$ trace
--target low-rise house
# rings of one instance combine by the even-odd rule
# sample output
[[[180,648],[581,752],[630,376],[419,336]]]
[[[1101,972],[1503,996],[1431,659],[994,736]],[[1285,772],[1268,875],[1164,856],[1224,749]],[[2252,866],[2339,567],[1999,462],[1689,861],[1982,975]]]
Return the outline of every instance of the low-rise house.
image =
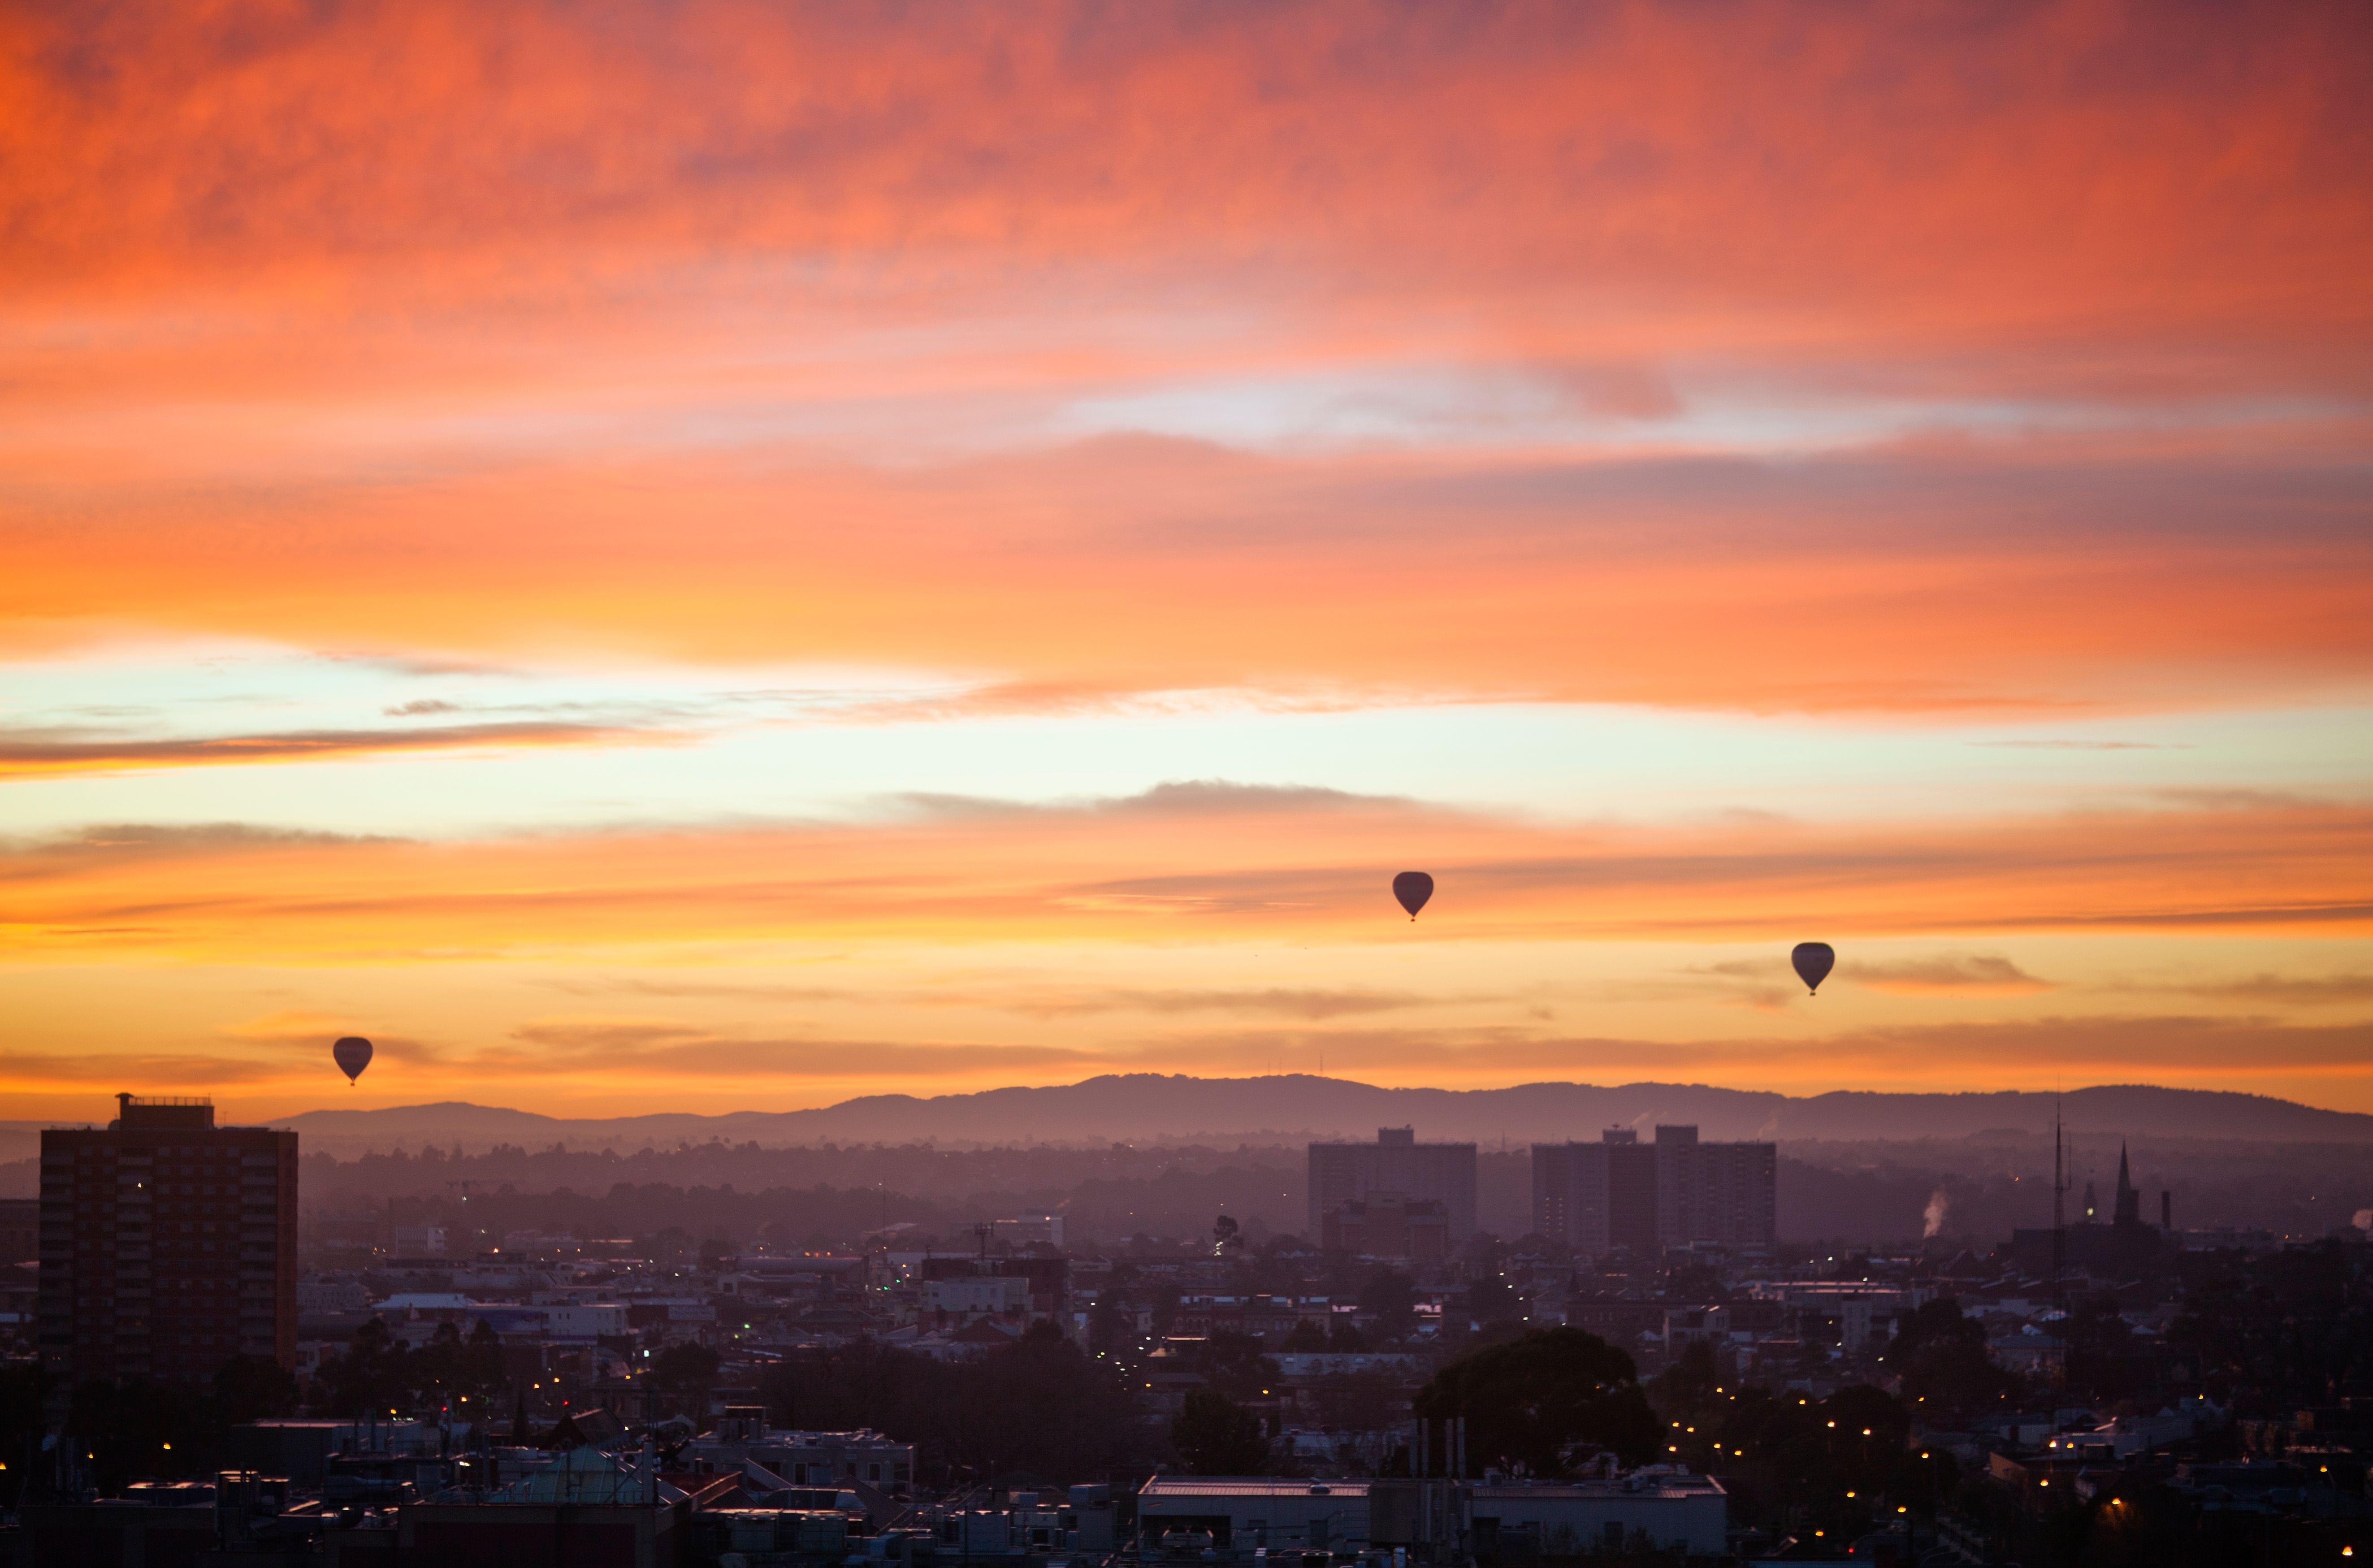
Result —
[[[691,1441],[681,1457],[707,1461],[721,1469],[754,1462],[794,1487],[819,1488],[859,1481],[886,1494],[900,1493],[912,1485],[917,1448],[869,1429],[836,1432],[766,1428],[763,1410],[733,1406],[713,1430]]]
[[[2121,1416],[2089,1428],[2055,1433],[2042,1440],[2047,1455],[2075,1455],[2085,1457],[2106,1457],[2121,1460],[2178,1444],[2224,1427],[2227,1412],[2204,1398],[2185,1398],[2179,1405],[2164,1408],[2155,1414]]]
[[[2190,1463],[2177,1466],[2171,1486],[2204,1513],[2273,1514],[2301,1506],[2307,1499],[2307,1477],[2296,1465],[2265,1459]]]
[[[933,1328],[951,1329],[964,1328],[984,1317],[1006,1319],[1020,1327],[1030,1307],[1029,1281],[1016,1276],[966,1275],[926,1280],[922,1285],[920,1305],[924,1322]]]

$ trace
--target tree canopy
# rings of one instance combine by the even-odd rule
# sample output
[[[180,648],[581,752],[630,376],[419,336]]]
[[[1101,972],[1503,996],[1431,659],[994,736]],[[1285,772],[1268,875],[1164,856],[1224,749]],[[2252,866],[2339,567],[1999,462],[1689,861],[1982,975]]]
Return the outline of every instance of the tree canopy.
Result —
[[[1180,1413],[1172,1425],[1172,1442],[1182,1464],[1191,1474],[1239,1476],[1265,1474],[1268,1469],[1269,1448],[1258,1417],[1212,1387],[1198,1387],[1188,1390]]]
[[[1983,1324],[1964,1315],[1957,1301],[1947,1297],[1928,1302],[1900,1318],[1896,1335],[1880,1354],[1883,1363],[1901,1377],[1904,1400],[1932,1422],[2004,1406],[2020,1388],[2019,1379],[1990,1358]]]
[[[352,1417],[382,1410],[414,1415],[452,1405],[482,1420],[491,1416],[495,1396],[508,1381],[499,1337],[485,1320],[478,1320],[466,1339],[454,1323],[440,1324],[428,1344],[415,1351],[397,1340],[383,1320],[374,1316],[356,1332],[343,1354],[325,1363],[321,1375],[322,1397],[318,1403],[332,1413]]]
[[[1629,1355],[1584,1330],[1557,1327],[1483,1348],[1449,1363],[1423,1387],[1413,1402],[1418,1415],[1430,1420],[1466,1417],[1468,1468],[1496,1465],[1545,1476],[1568,1473],[1596,1453],[1612,1450],[1627,1466],[1649,1462],[1660,1450],[1656,1418],[1636,1380],[1636,1366]]]

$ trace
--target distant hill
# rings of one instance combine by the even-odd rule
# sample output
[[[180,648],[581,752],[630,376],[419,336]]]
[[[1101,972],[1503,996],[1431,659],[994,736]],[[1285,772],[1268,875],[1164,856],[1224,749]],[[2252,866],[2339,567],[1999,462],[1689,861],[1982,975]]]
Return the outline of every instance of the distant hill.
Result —
[[[429,1142],[474,1150],[498,1143],[630,1151],[716,1140],[768,1146],[929,1141],[960,1146],[1121,1141],[1290,1143],[1314,1138],[1371,1139],[1379,1126],[1415,1125],[1420,1138],[1499,1143],[1596,1138],[1605,1127],[1693,1123],[1708,1140],[1767,1139],[1783,1141],[1891,1141],[1963,1138],[1993,1131],[2048,1136],[2056,1103],[2075,1133],[2288,1142],[2373,1142],[2373,1116],[2326,1110],[2264,1096],[2140,1085],[2105,1085],[2052,1094],[1889,1094],[1841,1092],[1802,1097],[1694,1084],[1637,1083],[1608,1087],[1557,1082],[1491,1090],[1394,1089],[1306,1074],[1243,1079],[1131,1074],[1100,1076],[1072,1085],[1006,1088],[944,1096],[874,1095],[810,1110],[572,1119],[456,1102],[373,1110],[317,1109],[274,1122],[301,1131],[306,1147],[345,1154]]]

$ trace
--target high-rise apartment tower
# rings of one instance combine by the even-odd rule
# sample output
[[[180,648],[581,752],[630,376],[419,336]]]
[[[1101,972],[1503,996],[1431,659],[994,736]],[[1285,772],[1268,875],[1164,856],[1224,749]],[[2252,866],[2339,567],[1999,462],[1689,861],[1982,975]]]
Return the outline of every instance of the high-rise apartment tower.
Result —
[[[213,1106],[204,1100],[137,1098],[120,1094],[118,1117],[105,1129],[49,1129],[41,1134],[39,1346],[54,1373],[71,1379],[132,1377],[174,1380],[207,1379],[233,1354],[268,1357],[289,1368],[295,1362],[297,1251],[298,1135],[291,1130],[216,1127]]]
[[[1701,1143],[1695,1126],[1659,1126],[1653,1144],[1642,1144],[1631,1129],[1610,1129],[1597,1143],[1534,1144],[1534,1229],[1590,1257],[1622,1248],[1649,1257],[1662,1248],[1704,1243],[1768,1250],[1775,1233],[1776,1145],[1769,1143]]]
[[[1411,1128],[1380,1129],[1375,1143],[1311,1143],[1309,1149],[1307,1238],[1316,1242],[1325,1233],[1327,1213],[1341,1205],[1387,1194],[1410,1202],[1436,1201],[1444,1206],[1447,1245],[1455,1246],[1474,1235],[1476,1227],[1477,1145],[1473,1143],[1419,1143]]]

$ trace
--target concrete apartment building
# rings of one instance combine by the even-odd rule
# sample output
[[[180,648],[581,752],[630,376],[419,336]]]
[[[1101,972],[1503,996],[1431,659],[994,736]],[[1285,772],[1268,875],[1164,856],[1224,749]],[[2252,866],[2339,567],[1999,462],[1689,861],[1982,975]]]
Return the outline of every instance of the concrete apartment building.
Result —
[[[1454,1248],[1476,1234],[1477,1147],[1474,1143],[1419,1143],[1412,1128],[1380,1129],[1374,1143],[1311,1143],[1309,1153],[1307,1238],[1319,1241],[1326,1234],[1329,1215],[1346,1204],[1368,1205],[1388,1195],[1402,1208],[1429,1202],[1442,1205],[1441,1222],[1448,1246]]]
[[[1776,1144],[1757,1142],[1703,1143],[1695,1126],[1659,1126],[1653,1143],[1642,1144],[1631,1129],[1609,1129],[1598,1142],[1533,1145],[1534,1229],[1592,1258],[1620,1248],[1646,1256],[1664,1248],[1707,1243],[1748,1249],[1770,1249],[1776,1227]]]
[[[296,1360],[298,1134],[262,1128],[218,1128],[209,1101],[141,1098],[120,1094],[118,1117],[104,1129],[47,1129],[41,1134],[38,1332],[41,1353],[55,1373],[70,1379],[132,1377],[204,1381],[237,1353],[269,1358],[288,1368]]]
[[[1407,1199],[1397,1193],[1372,1192],[1366,1199],[1338,1203],[1326,1213],[1321,1241],[1322,1250],[1373,1257],[1406,1258],[1418,1261],[1438,1261],[1450,1256],[1446,1205],[1436,1199]]]

